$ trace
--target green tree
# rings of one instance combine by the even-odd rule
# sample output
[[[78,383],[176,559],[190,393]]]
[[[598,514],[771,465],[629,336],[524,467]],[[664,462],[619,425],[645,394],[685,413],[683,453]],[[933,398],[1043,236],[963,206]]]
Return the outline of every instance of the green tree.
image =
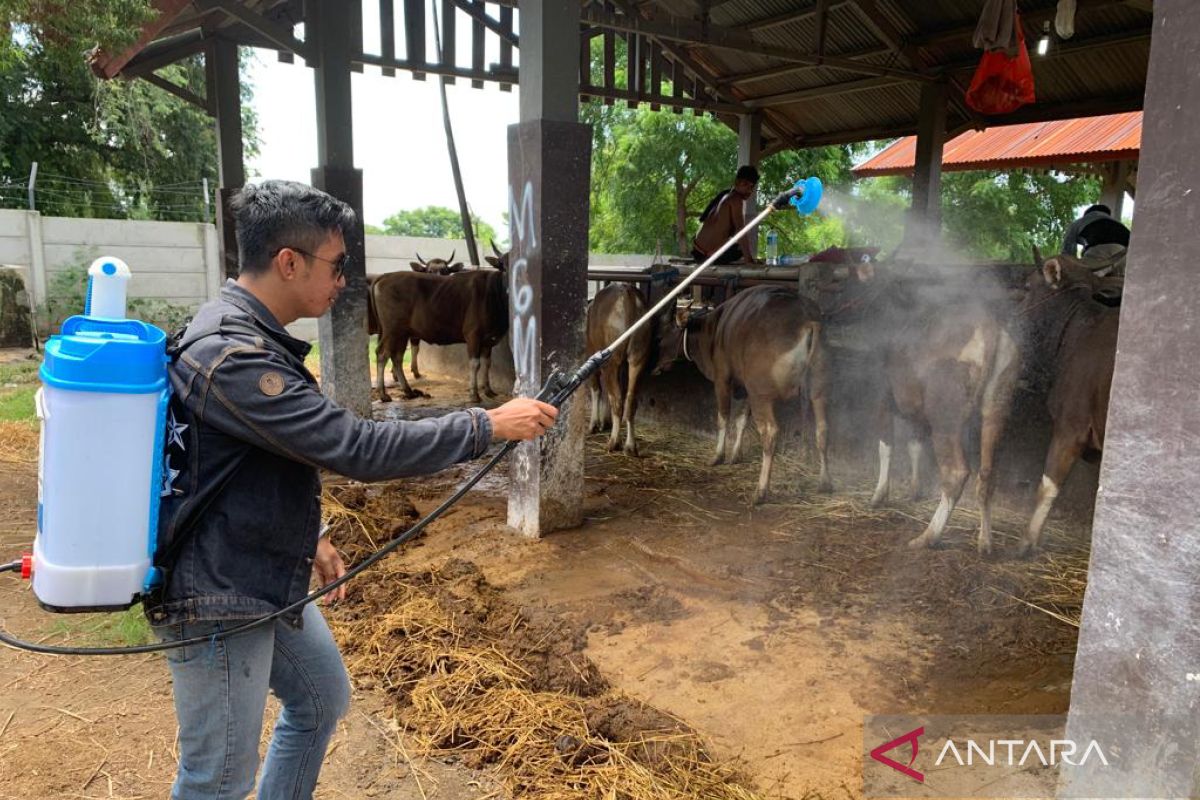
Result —
[[[384,220],[383,233],[387,235],[454,239],[463,238],[462,222],[459,212],[446,207],[436,206],[428,206],[422,208],[398,211]],[[483,247],[497,236],[492,226],[474,215],[473,222],[477,239]]]
[[[1065,175],[1060,173],[1031,170],[1018,170],[1005,172],[947,172],[942,179],[942,209],[945,233],[948,240],[974,258],[1029,262],[1032,245],[1037,244],[1045,251],[1056,252],[1078,207],[1097,201],[1101,187],[1099,179],[1090,175]]]
[[[69,216],[200,219],[203,212],[202,180],[207,177],[214,188],[218,179],[214,123],[204,112],[142,81],[100,81],[92,75],[86,61],[88,52],[99,45],[107,52],[119,52],[135,39],[140,26],[151,14],[146,0],[89,0],[68,4],[29,0],[0,0],[0,207],[25,207],[26,185],[33,161],[38,163],[37,208],[44,213]],[[203,61],[197,57],[160,69],[159,75],[204,95]],[[256,123],[250,104],[252,88],[243,80],[243,122],[248,156],[257,153]]]

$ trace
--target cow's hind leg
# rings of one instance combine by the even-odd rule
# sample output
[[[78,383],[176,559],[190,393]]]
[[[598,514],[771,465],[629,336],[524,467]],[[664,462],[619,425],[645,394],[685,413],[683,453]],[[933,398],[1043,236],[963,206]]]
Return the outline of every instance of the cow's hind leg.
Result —
[[[823,393],[811,397],[814,420],[816,445],[818,453],[819,465],[819,475],[818,492],[832,492],[832,483],[829,471],[827,450],[828,443],[827,400]]]
[[[717,410],[717,438],[714,456],[710,461],[710,465],[719,465],[725,460],[726,437],[732,398],[732,388],[726,378],[720,377],[714,382]]]
[[[390,402],[391,398],[386,391],[385,386],[385,372],[390,353],[390,343],[384,337],[380,336],[377,343],[376,354],[376,385],[381,402]],[[393,358],[393,370],[395,361]]]
[[[412,357],[410,367],[414,379],[419,379],[422,377],[419,371],[418,361],[420,345],[420,339],[410,339],[410,344],[412,351]],[[395,364],[392,369],[395,370]]]
[[[391,354],[393,366],[397,371],[396,373],[397,381],[405,398],[410,399],[421,397],[427,397],[428,395],[412,389],[408,382],[403,369],[403,361],[408,341],[406,337],[400,337],[398,351]]]
[[[623,449],[625,453],[634,457],[639,456],[635,432],[634,421],[637,405],[637,393],[639,380],[646,367],[645,362],[627,360],[628,379],[625,394],[624,417],[626,428],[626,437]]]
[[[875,508],[880,506],[888,499],[889,485],[889,477],[893,438],[894,421],[889,398],[885,395],[881,402],[878,414],[878,436],[879,470],[877,483],[870,502],[871,507]]]
[[[483,377],[484,393],[487,397],[492,398],[496,397],[497,393],[493,388],[490,382],[491,352],[492,348],[488,347],[483,349],[481,366]]]
[[[601,392],[600,379],[598,374],[594,374],[589,380],[589,392],[591,403],[589,428],[589,432],[593,434],[602,431],[603,427]]]
[[[769,493],[769,485],[778,433],[778,426],[775,416],[774,401],[768,397],[752,396],[747,400],[762,442],[762,465],[754,499],[755,504],[767,501]]]
[[[992,551],[991,524],[991,505],[994,488],[993,469],[996,449],[1007,420],[1017,373],[1017,352],[1015,344],[1006,335],[1002,335],[997,346],[995,372],[985,387],[981,407],[980,467],[977,482],[977,500],[981,517],[977,546],[980,555],[989,555]]]
[[[620,448],[620,441],[623,407],[620,374],[623,364],[615,364],[610,361],[601,370],[600,376],[611,412],[612,427],[607,446],[608,451],[614,451]]]
[[[962,492],[969,474],[963,446],[964,430],[970,407],[968,392],[968,377],[957,370],[947,368],[945,372],[935,374],[926,385],[926,411],[931,425],[934,453],[939,467],[941,495],[940,502],[926,530],[918,537],[909,542],[910,547],[935,546],[939,542]]]
[[[1025,534],[1018,548],[1018,557],[1028,557],[1036,553],[1044,525],[1062,485],[1074,464],[1082,454],[1085,448],[1085,442],[1079,437],[1056,430],[1053,436],[1046,458],[1042,479],[1039,487],[1034,511]]]
[[[734,421],[734,436],[731,451],[725,461],[730,464],[739,463],[741,459],[742,444],[744,432],[750,415],[750,405],[748,400],[742,402],[741,406]]]

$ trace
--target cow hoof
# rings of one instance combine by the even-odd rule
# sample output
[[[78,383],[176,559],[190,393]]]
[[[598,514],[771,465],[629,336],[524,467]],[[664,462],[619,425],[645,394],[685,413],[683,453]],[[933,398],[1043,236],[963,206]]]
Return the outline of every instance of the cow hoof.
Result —
[[[412,373],[412,377],[415,379],[421,379],[423,376],[418,372],[414,370]]]
[[[380,402],[384,403],[388,403],[392,402],[392,398],[388,394],[380,392]]]
[[[498,396],[498,393],[489,387],[484,390],[485,395],[490,398],[494,398]]]
[[[406,399],[430,398],[431,396],[427,393],[417,390],[410,390],[404,393]]]
[[[482,398],[478,394],[474,394],[469,397],[469,402],[474,403],[482,403]]]
[[[1017,551],[1017,557],[1021,559],[1031,559],[1037,555],[1037,548],[1026,541],[1022,541],[1019,545]]]
[[[923,534],[911,540],[907,543],[907,547],[911,549],[933,548],[933,545],[926,535]]]
[[[830,494],[833,492],[833,486],[831,481],[827,478],[820,482],[817,490],[819,493]]]
[[[708,463],[709,466],[714,466],[721,465],[724,461],[723,455],[716,455],[711,458]]]
[[[770,494],[766,491],[756,491],[753,500],[753,505],[760,505],[766,503]]]
[[[873,495],[869,503],[869,507],[873,509],[881,508],[886,503],[887,497],[885,494],[876,494],[878,495]]]
[[[623,448],[623,452],[628,456],[636,458],[640,458],[640,454],[636,445],[632,446],[628,446],[628,445]]]
[[[609,452],[615,452],[621,448],[619,440],[612,440],[610,439],[607,444],[606,449]]]
[[[977,549],[978,555],[982,558],[986,558],[992,556],[993,549],[990,542],[979,542],[977,545]]]

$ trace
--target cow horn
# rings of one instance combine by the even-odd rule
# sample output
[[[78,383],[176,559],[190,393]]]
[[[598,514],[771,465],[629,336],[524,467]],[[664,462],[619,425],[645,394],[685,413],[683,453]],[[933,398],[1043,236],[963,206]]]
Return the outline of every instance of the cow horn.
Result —
[[[497,257],[502,257],[502,253],[500,252],[495,244],[494,239],[491,239],[490,242],[492,248],[494,252]]]
[[[450,264],[454,262],[454,257],[456,252],[456,248],[455,250],[452,250],[452,252],[450,256],[446,259],[447,264]]]
[[[420,256],[419,252],[416,252],[416,257],[419,262],[423,265],[427,265],[428,262]]]

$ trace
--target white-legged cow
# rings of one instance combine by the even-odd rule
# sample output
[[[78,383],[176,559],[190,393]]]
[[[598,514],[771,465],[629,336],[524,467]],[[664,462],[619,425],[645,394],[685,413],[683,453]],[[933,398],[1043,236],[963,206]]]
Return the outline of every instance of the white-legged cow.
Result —
[[[968,425],[978,420],[980,429],[980,460],[977,488],[981,519],[976,546],[981,554],[991,553],[991,511],[994,457],[1010,408],[1020,363],[1016,341],[994,311],[970,299],[956,302],[925,302],[893,280],[877,293],[877,312],[872,323],[882,342],[883,378],[879,439],[880,471],[871,505],[877,506],[887,499],[895,415],[907,421],[914,435],[908,446],[914,465],[919,463],[924,435],[931,437],[940,476],[941,500],[924,532],[909,542],[910,547],[934,546],[939,542],[970,474],[963,449]]]
[[[621,447],[621,429],[624,422],[626,433],[623,448],[625,453],[636,456],[638,452],[634,427],[639,381],[651,364],[656,326],[651,322],[638,330],[628,341],[620,346],[591,382],[591,431],[596,432],[603,428],[601,385],[611,410],[612,430],[607,449],[613,451]],[[597,292],[588,309],[586,323],[586,348],[589,355],[606,347],[646,313],[646,303],[636,288],[629,284],[613,283]]]
[[[807,390],[814,414],[816,443],[820,465],[820,490],[831,490],[827,459],[827,406],[828,376],[821,338],[820,312],[815,303],[792,289],[774,286],[757,286],[736,295],[712,311],[692,314],[684,325],[662,339],[662,361],[680,355],[695,363],[700,372],[714,384],[717,409],[717,443],[712,465],[739,461],[744,429],[751,415],[762,440],[763,461],[753,502],[764,502],[767,497],[779,429],[776,417],[776,403],[799,398],[802,391]],[[731,405],[735,395],[747,398],[735,420],[732,447],[727,449]]]
[[[1026,284],[1026,293],[1018,312],[1023,324],[1031,374],[1037,383],[1048,389],[1047,406],[1052,422],[1052,434],[1033,513],[1018,552],[1024,557],[1036,551],[1047,516],[1074,463],[1081,457],[1098,455],[1102,451],[1118,334],[1119,310],[1106,302],[1118,288],[1112,279],[1100,279],[1079,260],[1060,255],[1042,261],[1035,249],[1035,259],[1039,267],[1031,273]]]

